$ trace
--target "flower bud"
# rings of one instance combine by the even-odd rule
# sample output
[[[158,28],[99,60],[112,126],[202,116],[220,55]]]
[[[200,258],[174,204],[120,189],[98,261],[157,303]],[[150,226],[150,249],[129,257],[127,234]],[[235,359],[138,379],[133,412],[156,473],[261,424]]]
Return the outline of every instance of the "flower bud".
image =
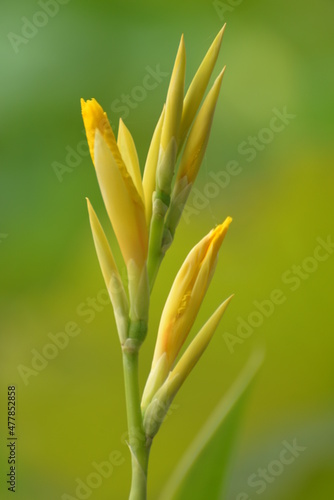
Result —
[[[116,142],[112,129],[102,108],[94,99],[86,102],[82,101],[82,112],[89,145],[104,203],[119,244],[126,265],[132,258],[141,269],[146,262],[148,247],[148,233],[145,216],[145,209],[143,201],[143,195],[137,191],[138,180],[136,170],[133,166],[133,152],[129,136],[125,129],[121,130],[122,142],[122,149],[128,153],[130,171],[127,169]]]
[[[232,219],[229,216],[225,221],[214,229],[207,235],[191,250],[183,264],[175,279],[168,297],[161,317],[152,365],[152,369],[163,353],[166,352],[168,368],[171,368],[194,322],[201,304],[214,272],[217,261],[218,252]]]
[[[127,337],[129,318],[129,309],[127,297],[125,293],[122,281],[116,264],[105,234],[97,216],[88,198],[87,201],[90,223],[95,246],[103,277],[113,306],[116,323],[121,343],[123,344]]]
[[[187,134],[199,107],[204,95],[211,76],[218,57],[226,24],[225,24],[216,37],[205,56],[189,87],[184,100],[182,116],[179,135],[179,148],[181,149]]]
[[[157,432],[169,408],[172,401],[180,388],[206,349],[232,297],[232,295],[222,303],[201,329],[184,353],[181,358],[161,386],[150,399],[146,397],[142,405],[144,409],[144,424],[146,435],[152,439]],[[153,391],[157,385],[157,381],[155,377],[156,383],[154,389],[152,380],[146,394]],[[152,373],[161,371],[160,359]]]

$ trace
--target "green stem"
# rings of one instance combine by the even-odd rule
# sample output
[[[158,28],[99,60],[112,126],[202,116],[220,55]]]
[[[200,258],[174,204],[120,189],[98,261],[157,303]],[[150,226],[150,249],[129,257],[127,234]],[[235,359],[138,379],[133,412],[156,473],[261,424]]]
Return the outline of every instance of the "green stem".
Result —
[[[165,216],[167,212],[170,202],[170,195],[161,191],[156,191],[154,196],[153,211],[151,220],[149,244],[147,265],[150,290],[151,292],[162,260],[164,255],[162,251],[162,242],[164,231]]]
[[[149,279],[150,291],[152,290],[157,274],[161,260],[161,247],[164,225],[164,218],[161,214],[157,214],[153,213],[152,218],[151,224],[149,245],[148,258],[148,275]]]
[[[132,475],[131,488],[129,500],[146,500],[147,496],[147,473],[150,447],[150,443],[147,443],[143,425],[140,401],[138,378],[138,349],[129,349],[123,348],[123,363],[128,424],[129,444],[132,460]]]

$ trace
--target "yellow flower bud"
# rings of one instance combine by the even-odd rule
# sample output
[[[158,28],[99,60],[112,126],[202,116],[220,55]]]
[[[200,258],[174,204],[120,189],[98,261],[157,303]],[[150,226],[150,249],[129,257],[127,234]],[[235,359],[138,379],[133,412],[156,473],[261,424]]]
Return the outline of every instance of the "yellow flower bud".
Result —
[[[166,388],[168,395],[168,400],[173,399],[179,389],[194,367],[204,352],[212,338],[225,311],[233,296],[232,295],[222,303],[212,315],[195,337],[178,362],[171,372],[166,382]]]
[[[225,69],[225,67],[215,81],[202,106],[197,116],[193,125],[187,141],[185,147],[181,160],[176,180],[176,182],[186,176],[188,183],[194,183],[205,153],[209,138],[215,109]]]
[[[171,233],[171,242],[180,219],[192,186],[195,180],[204,157],[210,134],[215,109],[225,69],[225,67],[215,81],[202,106],[197,116],[193,125],[184,149],[172,193],[170,205],[167,215],[165,225],[165,229]]]
[[[196,114],[204,95],[218,57],[225,28],[225,24],[216,37],[209,49],[203,60],[190,85],[184,100],[182,117],[179,135],[179,147],[181,148],[193,120]]]
[[[125,293],[122,281],[111,250],[104,232],[99,220],[88,198],[87,201],[90,223],[95,246],[103,277],[113,306],[116,323],[121,342],[123,344],[127,337],[128,323],[129,307],[127,297]]]
[[[154,391],[158,385],[161,378],[153,377],[148,386],[148,390],[145,389],[142,403],[142,407],[144,415],[144,423],[146,434],[152,438],[157,432],[172,401],[180,388],[204,352],[213,336],[222,317],[232,297],[231,296],[223,302],[213,314],[198,333],[174,368],[168,375],[165,381],[161,384],[159,389]],[[161,361],[159,361],[164,359],[165,353],[160,359],[152,373],[156,376],[156,372],[161,373]],[[150,394],[150,398],[147,398],[148,394]]]
[[[146,262],[148,246],[148,233],[145,216],[145,209],[142,196],[137,189],[135,175],[133,169],[129,172],[125,164],[118,147],[112,130],[106,115],[100,105],[94,99],[86,102],[82,101],[82,112],[89,146],[105,206],[123,255],[126,265],[132,258],[138,267],[142,268]],[[128,151],[130,140],[126,138],[124,148]],[[133,151],[127,155],[133,159]],[[122,134],[126,136],[127,131],[123,130]]]
[[[170,370],[194,322],[203,299],[214,272],[217,260],[218,252],[232,219],[229,216],[225,221],[214,229],[199,242],[191,251],[188,255],[176,277],[166,302],[162,315],[159,327],[156,345],[152,365],[153,369],[163,353],[166,353],[168,370]]]
[[[186,56],[185,52],[184,37],[182,35],[172,74],[170,81],[166,102],[165,117],[163,125],[161,140],[161,147],[165,152],[173,137],[176,142],[178,138],[183,106],[185,74]]]
[[[156,179],[157,189],[169,195],[170,193],[172,180],[174,173],[177,150],[177,145],[183,107],[186,59],[184,40],[182,35],[171,78],[167,95],[164,119],[162,128]]]
[[[134,183],[138,193],[141,197],[144,204],[144,195],[139,162],[136,147],[134,141],[130,132],[124,123],[122,119],[120,119],[118,132],[117,143],[120,153],[127,169]]]

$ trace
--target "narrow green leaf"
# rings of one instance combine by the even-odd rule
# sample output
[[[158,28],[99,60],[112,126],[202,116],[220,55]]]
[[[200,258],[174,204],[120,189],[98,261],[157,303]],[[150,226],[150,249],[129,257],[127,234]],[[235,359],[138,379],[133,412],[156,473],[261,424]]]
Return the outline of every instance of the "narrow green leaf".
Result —
[[[255,352],[229,391],[222,399],[186,452],[160,496],[159,500],[201,500],[205,499],[216,500],[222,500],[232,453],[239,426],[240,419],[246,399],[250,391],[255,376],[263,361],[263,352]]]

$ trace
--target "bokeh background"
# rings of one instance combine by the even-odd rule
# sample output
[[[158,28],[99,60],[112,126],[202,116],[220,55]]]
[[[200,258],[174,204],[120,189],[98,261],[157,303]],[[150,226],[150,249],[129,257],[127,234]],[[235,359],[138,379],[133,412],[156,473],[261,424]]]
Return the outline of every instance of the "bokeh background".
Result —
[[[148,374],[159,317],[174,277],[189,250],[212,227],[230,214],[234,220],[222,248],[219,264],[193,332],[228,294],[235,292],[234,299],[208,351],[176,399],[172,411],[155,442],[151,458],[149,485],[150,498],[154,499],[213,408],[233,382],[254,349],[265,345],[266,359],[245,413],[231,472],[229,500],[320,500],[334,497],[333,318],[333,267],[333,113],[334,109],[333,30],[334,3],[329,0],[267,2],[263,0],[214,2],[201,0],[158,2],[86,1],[50,2],[46,19],[39,1],[21,1],[1,3],[0,72],[1,131],[0,236],[1,287],[0,496],[7,499],[6,397],[7,385],[17,385],[17,500],[35,500],[76,498],[77,477],[84,481],[95,470],[92,463],[108,460],[113,451],[115,465],[111,476],[84,498],[126,500],[131,466],[125,440],[126,423],[120,351],[111,306],[107,303],[88,223],[85,196],[89,196],[104,223],[108,226],[92,164],[85,147],[79,99],[96,97],[108,113],[115,130],[121,115],[134,136],[142,167],[153,130],[166,96],[168,81],[181,33],[185,34],[187,53],[187,85],[218,30],[228,22],[215,75],[223,65],[227,67],[207,154],[174,243],[163,264],[152,301],[149,336],[142,350],[141,384]],[[263,492],[249,482],[249,477],[271,467],[283,448],[283,441],[295,442],[304,450],[280,473],[266,480]],[[45,347],[52,342],[51,336],[70,328],[73,321],[79,333],[62,349]],[[160,67],[156,88],[142,91],[145,74]],[[32,357],[46,350],[50,358],[33,371]],[[227,175],[230,161],[236,166],[237,175]],[[278,295],[282,302],[271,306],[267,301]],[[285,113],[283,120],[273,122],[274,113]],[[319,239],[330,244],[317,253]],[[116,243],[109,226],[108,233],[116,254]],[[124,94],[132,95],[131,104],[124,104]]]

